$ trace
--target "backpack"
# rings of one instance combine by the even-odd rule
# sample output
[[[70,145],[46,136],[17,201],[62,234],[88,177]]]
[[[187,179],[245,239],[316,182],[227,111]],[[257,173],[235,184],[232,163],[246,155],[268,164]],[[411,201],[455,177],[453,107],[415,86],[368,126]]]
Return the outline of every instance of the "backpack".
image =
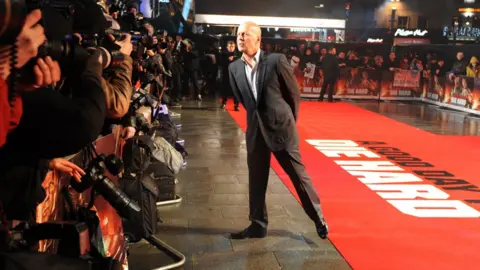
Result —
[[[176,178],[174,173],[164,164],[160,162],[156,161],[152,162],[148,169],[144,172],[150,175],[158,188],[159,193],[157,199],[158,202],[171,200],[175,199],[176,195]]]
[[[122,158],[124,166],[126,172],[142,172],[146,170],[150,166],[152,153],[154,148],[153,140],[148,136],[144,135],[134,137],[126,141],[122,153]]]
[[[119,181],[122,189],[131,199],[138,202],[141,208],[141,212],[132,213],[128,219],[122,219],[124,235],[128,237],[128,242],[138,242],[143,238],[147,238],[156,233],[157,223],[158,219],[156,209],[156,204],[159,193],[158,187],[149,174],[140,172],[135,174],[125,174],[123,178]]]
[[[155,122],[152,128],[154,130],[156,134],[155,136],[159,136],[163,138],[169,143],[173,146],[175,146],[176,142],[178,139],[178,133],[177,129],[175,125],[172,121],[158,121],[156,122]]]

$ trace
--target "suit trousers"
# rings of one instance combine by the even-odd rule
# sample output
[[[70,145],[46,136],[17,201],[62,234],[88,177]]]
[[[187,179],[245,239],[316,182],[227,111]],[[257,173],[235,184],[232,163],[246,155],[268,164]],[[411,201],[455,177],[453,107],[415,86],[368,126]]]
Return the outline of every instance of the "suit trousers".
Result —
[[[331,101],[333,100],[333,96],[336,85],[337,78],[325,78],[321,90],[319,98],[319,100],[323,100],[324,98],[325,93],[327,90],[328,96],[328,100]]]
[[[247,160],[249,172],[249,209],[250,207],[249,220],[266,228],[268,224],[268,217],[266,205],[266,194],[268,182],[271,156],[272,152],[267,145],[261,133],[257,134],[253,151],[249,152],[247,156]],[[289,149],[273,152],[273,154],[283,169],[289,176],[294,186],[299,197],[304,210],[311,220],[316,223],[324,220],[319,198],[309,176],[306,171],[301,159],[299,150],[298,137],[295,143]]]

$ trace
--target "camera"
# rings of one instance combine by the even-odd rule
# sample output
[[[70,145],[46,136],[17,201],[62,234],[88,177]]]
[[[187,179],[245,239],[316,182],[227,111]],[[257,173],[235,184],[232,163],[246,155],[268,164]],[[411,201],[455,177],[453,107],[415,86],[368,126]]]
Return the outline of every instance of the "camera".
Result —
[[[133,112],[138,110],[140,107],[145,106],[152,108],[156,108],[158,106],[159,102],[156,98],[143,89],[139,89],[139,90],[133,93],[132,101],[130,105],[130,108]]]
[[[107,156],[100,154],[91,161],[90,162],[80,183],[79,183],[72,179],[70,185],[77,192],[81,193],[89,188],[93,188],[93,191],[99,194],[113,206],[121,216],[125,218],[141,211],[141,209],[137,202],[134,201],[130,198],[108,178],[105,174],[107,171],[114,176],[118,176],[123,169],[124,166],[122,160],[113,154]]]

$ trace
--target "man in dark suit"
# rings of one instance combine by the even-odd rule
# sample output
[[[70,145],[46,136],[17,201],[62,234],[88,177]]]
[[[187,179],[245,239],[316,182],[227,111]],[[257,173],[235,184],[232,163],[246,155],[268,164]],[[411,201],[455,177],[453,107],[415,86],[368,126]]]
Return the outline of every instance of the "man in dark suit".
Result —
[[[282,167],[289,176],[295,187],[305,211],[314,222],[319,236],[325,240],[328,233],[328,227],[323,217],[318,196],[302,163],[299,148],[299,138],[296,127],[296,120],[298,115],[300,99],[300,92],[291,67],[283,54],[273,53],[268,55],[260,50],[261,38],[261,29],[254,23],[248,22],[239,26],[237,36],[237,46],[239,51],[243,53],[242,57],[229,66],[230,83],[235,96],[240,101],[247,111],[247,124],[246,139],[248,156],[247,160],[249,171],[249,200],[251,225],[241,232],[231,234],[231,239],[262,238],[266,236],[268,221],[265,198],[269,174],[271,152],[273,153]]]
[[[324,82],[322,86],[319,98],[319,101],[323,101],[326,90],[328,95],[328,101],[333,103],[333,96],[337,80],[340,73],[340,69],[338,60],[336,56],[336,49],[333,47],[329,49],[328,53],[322,60],[322,67],[324,71]]]

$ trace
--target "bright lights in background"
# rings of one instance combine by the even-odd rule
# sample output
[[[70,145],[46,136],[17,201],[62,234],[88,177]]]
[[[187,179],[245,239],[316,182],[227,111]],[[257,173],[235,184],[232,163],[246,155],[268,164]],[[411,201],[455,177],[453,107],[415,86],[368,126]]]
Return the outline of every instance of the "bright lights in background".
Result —
[[[475,3],[475,0],[464,0],[464,3],[469,4]]]
[[[190,10],[192,2],[192,0],[185,0],[182,12],[182,17],[186,20],[188,20],[188,17]],[[179,33],[182,33],[184,27],[182,23],[180,23],[179,29]]]
[[[262,27],[273,27],[300,28],[330,28],[341,29],[345,28],[345,19],[324,19],[302,18],[280,17],[247,16],[233,16],[227,15],[205,14],[195,14],[195,19],[196,23],[201,23],[215,25],[232,26],[236,26],[247,21],[251,21],[255,22]]]
[[[140,11],[144,16],[146,18],[151,18],[152,14],[152,9],[150,3],[150,1],[142,1],[140,5]]]

